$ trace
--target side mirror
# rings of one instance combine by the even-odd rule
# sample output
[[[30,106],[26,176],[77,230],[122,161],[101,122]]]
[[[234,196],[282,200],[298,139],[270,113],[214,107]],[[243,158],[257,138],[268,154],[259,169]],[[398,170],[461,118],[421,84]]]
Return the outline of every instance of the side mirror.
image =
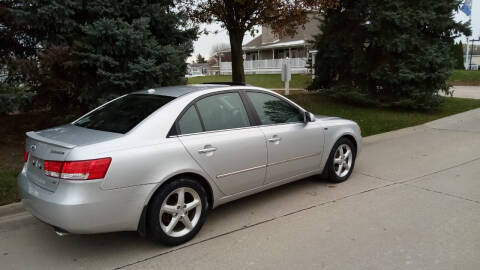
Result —
[[[305,111],[304,114],[304,121],[306,125],[309,122],[315,122],[316,120],[315,115],[307,111]]]

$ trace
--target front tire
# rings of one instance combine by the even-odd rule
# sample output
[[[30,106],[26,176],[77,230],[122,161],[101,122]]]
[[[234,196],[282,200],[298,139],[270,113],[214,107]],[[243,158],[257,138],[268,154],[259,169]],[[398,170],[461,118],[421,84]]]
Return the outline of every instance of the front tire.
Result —
[[[156,241],[169,246],[173,246],[182,244],[192,239],[199,231],[205,221],[208,205],[207,194],[204,188],[199,182],[194,179],[184,177],[176,179],[168,183],[159,190],[154,196],[149,206],[147,220],[149,227],[150,236]]]
[[[340,183],[346,181],[350,176],[353,171],[355,165],[356,153],[356,148],[354,143],[350,139],[343,137],[338,140],[333,147],[329,156],[326,166],[325,170],[327,178],[332,182],[336,183]]]

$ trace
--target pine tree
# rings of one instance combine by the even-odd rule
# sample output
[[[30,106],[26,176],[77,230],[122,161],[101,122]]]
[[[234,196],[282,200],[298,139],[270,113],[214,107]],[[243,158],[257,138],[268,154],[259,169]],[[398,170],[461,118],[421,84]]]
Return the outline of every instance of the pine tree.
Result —
[[[205,63],[207,62],[204,57],[200,54],[198,54],[196,60],[197,58],[196,62],[200,64]]]
[[[462,42],[460,42],[458,43],[453,45],[453,52],[455,64],[455,67],[453,68],[463,70],[465,69],[464,54],[463,50],[463,46]]]
[[[448,92],[447,80],[454,66],[452,47],[455,37],[470,33],[469,24],[456,22],[453,11],[458,9],[460,1],[454,0],[426,0],[422,1],[404,0],[391,1],[381,0],[360,1],[356,0],[343,0],[336,9],[327,11],[321,28],[322,33],[315,38],[314,44],[318,51],[315,70],[317,77],[311,88],[318,89],[331,89],[322,91],[326,94],[369,104],[420,109],[430,109],[438,106],[441,102],[439,91]]]
[[[193,41],[197,36],[197,28],[189,27],[187,15],[176,8],[174,0],[89,0],[7,0],[8,4],[1,14],[8,13],[9,24],[1,30],[5,37],[15,37],[12,47],[5,50],[13,53],[9,61],[18,63],[17,68],[24,74],[24,78],[44,96],[51,97],[57,94],[70,105],[79,98],[82,102],[91,104],[99,98],[111,95],[118,95],[139,89],[180,83],[186,72],[186,58],[192,53]]]

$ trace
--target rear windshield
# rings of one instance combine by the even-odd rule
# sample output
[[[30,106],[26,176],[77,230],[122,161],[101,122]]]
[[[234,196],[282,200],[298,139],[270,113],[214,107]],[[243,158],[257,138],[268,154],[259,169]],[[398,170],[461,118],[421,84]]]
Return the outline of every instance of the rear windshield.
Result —
[[[126,133],[155,111],[167,103],[174,99],[174,97],[163,96],[159,95],[139,94],[131,94],[118,99],[98,109],[76,121],[74,125],[86,128],[117,133]]]

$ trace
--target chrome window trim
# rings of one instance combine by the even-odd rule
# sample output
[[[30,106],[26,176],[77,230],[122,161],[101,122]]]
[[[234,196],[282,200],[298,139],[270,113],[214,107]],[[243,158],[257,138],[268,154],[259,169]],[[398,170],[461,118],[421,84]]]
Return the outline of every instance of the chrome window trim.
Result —
[[[218,94],[229,93],[235,93],[239,94],[241,98],[246,111],[250,122],[250,126],[232,129],[218,130],[212,131],[208,131],[196,133],[184,134],[167,135],[167,138],[173,138],[177,137],[217,132],[241,129],[255,127],[264,127],[281,125],[296,124],[306,124],[300,121],[296,122],[284,123],[276,123],[263,125],[259,124],[251,123],[256,119],[250,119],[251,116],[249,110],[255,108],[250,108],[248,107],[253,106],[248,99],[249,104],[248,105],[243,102],[247,101],[243,98],[248,98],[246,94],[249,92],[256,92],[265,94],[273,96],[278,98],[286,102],[292,106],[297,108],[305,114],[306,110],[276,92],[272,92],[264,90],[251,88],[247,87],[243,87],[239,88],[225,90],[221,90],[205,94],[195,98],[188,104],[183,109],[177,117],[171,129],[170,130],[170,134],[172,129],[177,129],[177,123],[178,121],[189,107],[196,104],[196,102],[206,97]],[[201,119],[201,114],[197,111],[200,119]],[[255,110],[255,114],[257,113]]]
[[[300,122],[293,122],[289,123],[280,123],[272,124],[257,126],[250,126],[238,128],[229,129],[219,130],[209,131],[193,133],[176,135],[171,135],[167,138],[175,138],[191,136],[198,135],[208,134],[212,133],[225,132],[239,130],[256,128],[269,127],[273,126],[288,125],[300,125],[304,126],[304,123]]]

